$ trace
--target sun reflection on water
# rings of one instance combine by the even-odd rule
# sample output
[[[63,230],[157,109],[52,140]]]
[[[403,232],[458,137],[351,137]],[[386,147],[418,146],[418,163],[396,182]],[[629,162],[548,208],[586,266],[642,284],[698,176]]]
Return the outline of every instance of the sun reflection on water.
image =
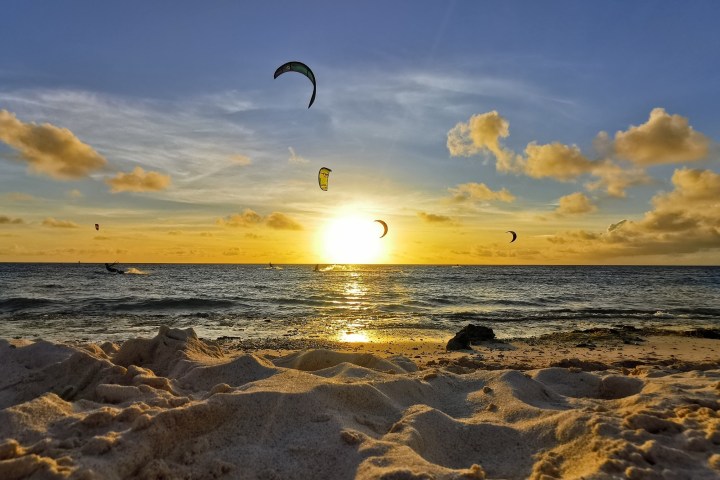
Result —
[[[344,331],[339,333],[338,341],[342,342],[351,343],[372,342],[369,336],[366,332],[360,332]]]

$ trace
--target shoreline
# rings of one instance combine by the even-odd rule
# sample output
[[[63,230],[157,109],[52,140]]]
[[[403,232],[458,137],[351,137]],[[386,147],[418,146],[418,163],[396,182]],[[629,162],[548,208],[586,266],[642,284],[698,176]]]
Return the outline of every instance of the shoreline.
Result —
[[[244,343],[236,339],[202,340],[193,331],[161,327],[156,337],[103,343],[67,344],[17,339],[0,341],[0,478],[165,479],[256,478],[408,479],[559,478],[717,478],[720,467],[720,340],[676,335],[650,335],[634,330],[602,329],[546,335],[538,338],[481,342],[470,350],[445,351],[445,342],[418,340],[342,344],[282,339]]]

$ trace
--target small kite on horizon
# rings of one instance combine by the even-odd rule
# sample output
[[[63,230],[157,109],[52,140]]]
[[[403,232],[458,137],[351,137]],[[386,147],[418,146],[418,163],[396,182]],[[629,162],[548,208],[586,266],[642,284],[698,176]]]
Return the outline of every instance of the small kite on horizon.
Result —
[[[517,236],[516,232],[512,231],[508,231],[505,233],[509,233],[512,234],[513,238],[512,239],[509,243],[513,243],[517,238]]]
[[[308,66],[301,62],[296,61],[292,61],[286,63],[282,65],[276,70],[274,74],[274,79],[286,72],[292,71],[300,73],[304,75],[312,82],[313,86],[313,90],[311,98],[309,103],[308,108],[310,108],[314,102],[316,94],[316,83],[315,76],[311,69]]]
[[[384,230],[383,234],[378,238],[383,238],[388,232],[388,225],[383,220],[379,220],[377,219],[373,221],[380,223],[383,226]]]
[[[95,226],[96,231],[99,231],[99,224],[96,223]]]

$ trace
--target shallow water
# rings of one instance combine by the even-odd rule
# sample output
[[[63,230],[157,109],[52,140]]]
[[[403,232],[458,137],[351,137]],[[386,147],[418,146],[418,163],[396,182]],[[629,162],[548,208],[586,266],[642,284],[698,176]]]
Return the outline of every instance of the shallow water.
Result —
[[[107,272],[102,264],[0,264],[0,337],[39,337],[56,340],[122,339],[155,334],[159,325],[194,327],[201,337],[231,336],[245,338],[318,338],[338,340],[371,340],[389,337],[427,338],[447,336],[469,322],[491,326],[500,337],[534,336],[546,332],[620,323],[641,326],[679,328],[720,326],[720,267],[470,266],[325,266],[317,273],[311,265],[285,265],[275,270],[263,265],[179,265],[175,264],[123,265],[135,274],[117,275]]]

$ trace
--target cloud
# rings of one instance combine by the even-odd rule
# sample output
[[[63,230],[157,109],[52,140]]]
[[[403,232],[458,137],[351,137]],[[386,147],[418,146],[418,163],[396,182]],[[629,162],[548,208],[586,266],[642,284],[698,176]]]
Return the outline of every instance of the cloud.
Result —
[[[517,171],[517,166],[514,162],[514,154],[500,145],[500,138],[506,138],[509,134],[509,122],[499,115],[498,111],[492,111],[487,113],[472,115],[467,123],[460,122],[447,133],[447,147],[451,156],[470,156],[485,152],[490,152],[496,156],[496,167],[498,171]]]
[[[652,179],[646,174],[644,170],[637,168],[624,168],[609,160],[596,161],[591,173],[599,179],[587,182],[584,186],[590,191],[601,190],[606,191],[608,195],[615,197],[622,198],[626,197],[626,191],[628,187],[652,183]]]
[[[240,255],[241,251],[239,247],[232,247],[228,249],[224,251],[223,250],[223,255],[226,256],[236,256]]]
[[[294,220],[286,215],[280,212],[273,212],[267,217],[266,222],[267,226],[274,229],[287,230],[302,230],[302,226]]]
[[[91,147],[78,139],[70,130],[49,124],[23,123],[12,113],[6,110],[0,110],[0,141],[19,151],[21,159],[29,163],[31,171],[57,179],[64,180],[83,178],[105,166],[107,162],[102,156]]]
[[[652,199],[653,209],[645,213],[639,221],[623,220],[609,226],[605,232],[570,231],[559,234],[549,240],[556,245],[571,244],[573,252],[587,256],[606,257],[628,257],[646,255],[676,255],[720,248],[720,204],[717,193],[720,189],[720,175],[710,170],[702,170],[684,168],[676,169],[672,177],[673,191],[658,194]]]
[[[581,175],[591,172],[594,166],[592,162],[583,155],[578,147],[574,145],[570,146],[557,143],[542,145],[538,145],[533,142],[527,145],[525,150],[526,158],[524,166],[524,173],[534,178],[550,177],[562,181],[567,181],[572,180]]]
[[[290,151],[290,156],[288,160],[288,162],[292,164],[299,165],[307,164],[310,162],[309,161],[302,157],[296,154],[295,150],[291,147],[288,147],[289,153]]]
[[[37,200],[37,198],[32,195],[19,192],[10,192],[4,195],[7,200],[15,202],[28,202]]]
[[[559,205],[555,211],[558,215],[579,215],[596,211],[597,208],[586,195],[580,192],[576,192],[571,194],[564,196],[559,199]]]
[[[251,227],[262,223],[263,217],[256,212],[250,209],[245,209],[241,214],[234,214],[217,220],[217,224],[233,227]]]
[[[710,140],[704,135],[694,130],[689,124],[688,119],[679,115],[670,115],[662,108],[655,108],[651,112],[647,122],[638,126],[632,126],[626,131],[618,131],[615,136],[614,145],[614,151],[617,156],[627,159],[640,166],[647,166],[659,164],[695,161],[708,156]]]
[[[240,154],[238,154],[231,156],[230,159],[233,163],[243,166],[247,166],[253,164],[252,159],[248,156]]]
[[[559,143],[540,145],[530,143],[525,150],[526,158],[521,161],[524,174],[536,178],[550,178],[564,182],[575,180],[584,175],[591,175],[598,178],[593,181],[589,181],[584,185],[589,191],[604,190],[611,196],[624,198],[627,187],[650,183],[652,181],[643,170],[638,168],[625,168],[608,159],[591,160],[584,156],[579,148],[574,145],[569,146]]]
[[[25,223],[23,219],[19,218],[12,218],[4,215],[0,215],[0,225],[20,224],[24,224]]]
[[[171,230],[173,231],[168,231],[167,234],[173,236],[178,236],[183,234],[183,232],[178,230]]]
[[[451,217],[435,214],[423,212],[418,212],[418,216],[424,221],[430,223],[448,223],[452,221]]]
[[[512,249],[494,244],[489,246],[480,246],[474,247],[470,253],[470,255],[479,257],[490,258],[525,258],[530,259],[535,257],[542,253],[541,251],[532,249],[520,249],[514,248]]]
[[[70,198],[75,199],[79,199],[84,197],[84,195],[78,189],[74,189],[67,192],[66,191],[66,195]]]
[[[80,226],[72,221],[64,220],[58,220],[52,217],[48,217],[43,220],[42,225],[47,227],[56,228],[77,228]]]
[[[627,131],[618,131],[613,141],[606,132],[600,132],[593,141],[594,150],[601,156],[595,159],[588,158],[577,145],[568,145],[557,142],[542,145],[532,141],[526,147],[523,156],[501,146],[500,139],[509,136],[509,122],[495,111],[473,115],[467,123],[460,122],[448,132],[447,146],[452,156],[469,156],[487,152],[495,156],[497,170],[525,175],[535,178],[549,178],[563,182],[574,181],[583,176],[596,177],[584,184],[589,191],[604,190],[611,196],[624,197],[628,187],[651,183],[651,179],[643,168],[657,164],[699,160],[708,157],[710,139],[693,129],[686,118],[676,115],[670,115],[661,108],[654,108],[645,124],[630,127]],[[622,160],[629,160],[632,165],[622,165]]]
[[[245,209],[242,213],[230,215],[217,220],[217,224],[232,227],[253,227],[263,225],[273,229],[282,230],[302,230],[303,228],[299,223],[287,215],[281,212],[273,212],[265,217],[250,209]],[[260,238],[257,236],[249,236],[249,233],[248,238]]]
[[[449,189],[452,195],[452,200],[456,202],[475,201],[500,201],[508,203],[513,202],[515,198],[507,189],[503,188],[498,191],[494,191],[488,187],[483,183],[465,183]]]
[[[114,177],[105,181],[111,188],[111,193],[116,193],[125,191],[134,192],[139,192],[158,191],[166,189],[171,183],[171,179],[169,175],[164,175],[158,172],[150,171],[147,172],[142,168],[138,166],[130,173],[124,173],[120,172]]]

